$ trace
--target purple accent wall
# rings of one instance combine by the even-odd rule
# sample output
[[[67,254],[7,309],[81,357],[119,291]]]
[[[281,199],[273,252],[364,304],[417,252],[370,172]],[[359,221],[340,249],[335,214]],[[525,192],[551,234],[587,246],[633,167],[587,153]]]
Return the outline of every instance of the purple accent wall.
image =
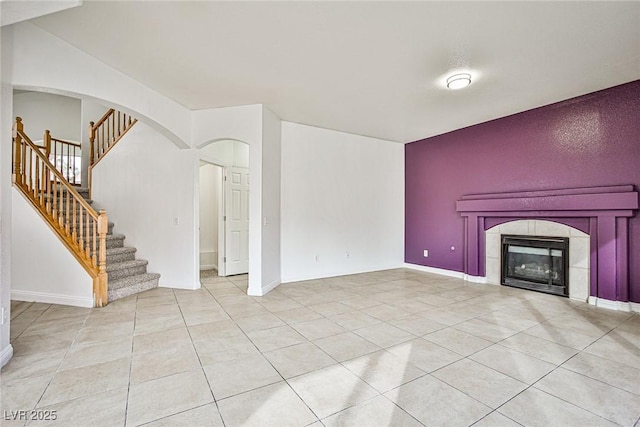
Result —
[[[405,261],[409,263],[464,272],[464,219],[456,210],[456,203],[467,195],[487,193],[503,193],[633,184],[637,191],[640,186],[640,80],[601,91],[408,144],[405,148],[406,183]],[[640,219],[637,215],[627,219],[629,260],[626,266],[609,266],[611,270],[621,267],[629,270],[629,300],[640,303]],[[423,258],[423,249],[429,249],[429,258]],[[626,299],[622,294],[607,299]]]

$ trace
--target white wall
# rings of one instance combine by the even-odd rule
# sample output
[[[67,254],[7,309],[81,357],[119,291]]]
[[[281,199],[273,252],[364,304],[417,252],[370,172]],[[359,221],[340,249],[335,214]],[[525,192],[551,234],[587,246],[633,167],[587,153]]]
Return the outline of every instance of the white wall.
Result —
[[[25,132],[34,141],[42,140],[45,129],[49,129],[52,137],[78,143],[81,139],[81,103],[79,99],[42,92],[23,92],[14,94],[14,115],[23,118]]]
[[[263,286],[259,293],[252,293],[256,291],[250,289],[248,294],[263,295],[281,283],[281,267],[280,263],[281,253],[281,143],[281,120],[268,109],[264,107],[262,119],[262,147],[263,152],[262,165],[262,192],[263,196],[262,229],[262,243],[263,247],[262,266],[262,278]]]
[[[16,188],[12,188],[12,219],[11,272],[12,276],[11,291],[11,298],[15,300],[43,302],[93,308],[93,283],[92,279],[33,207]]]
[[[179,147],[188,148],[191,136],[191,112],[186,108],[109,66],[31,23],[23,22],[9,27],[14,37],[13,73],[12,80],[14,87],[19,89],[48,91],[100,102],[129,113],[153,127]]]
[[[161,274],[160,285],[169,287],[197,289],[200,285],[197,269],[198,249],[196,245],[197,224],[195,220],[196,182],[193,178],[198,176],[198,164],[195,151],[177,149],[171,142],[142,122],[138,122],[100,162],[93,170],[92,197],[96,206],[106,209],[109,220],[115,223],[114,232],[126,235],[125,245],[137,247],[137,258],[149,260],[148,271]]]
[[[404,145],[396,143],[286,122],[282,123],[282,281],[286,282],[399,267],[403,266],[404,246]]]
[[[222,168],[208,163],[201,162],[199,170],[200,177],[199,194],[199,224],[200,270],[207,269],[218,268],[218,213],[221,195],[220,193],[222,182]]]
[[[12,356],[13,350],[10,341],[10,301],[11,279],[11,249],[12,197],[11,193],[12,149],[12,133],[13,113],[12,109],[13,99],[11,56],[12,56],[12,33],[3,28],[0,32],[0,305],[5,311],[8,319],[0,327],[0,367],[6,364]]]

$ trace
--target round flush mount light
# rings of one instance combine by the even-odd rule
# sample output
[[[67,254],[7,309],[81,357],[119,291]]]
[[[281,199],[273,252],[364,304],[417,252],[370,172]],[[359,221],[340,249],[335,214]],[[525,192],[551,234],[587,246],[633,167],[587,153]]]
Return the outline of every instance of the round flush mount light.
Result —
[[[446,82],[447,88],[454,90],[465,88],[471,84],[471,75],[468,73],[459,73],[451,76],[447,78]]]

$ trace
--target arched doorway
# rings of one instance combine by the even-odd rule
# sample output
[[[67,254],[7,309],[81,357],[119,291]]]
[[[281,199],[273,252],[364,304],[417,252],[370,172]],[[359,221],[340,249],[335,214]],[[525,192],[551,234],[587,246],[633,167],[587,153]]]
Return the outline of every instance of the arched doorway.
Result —
[[[249,145],[240,141],[228,139],[212,142],[200,150],[199,179],[199,271],[216,270],[218,276],[227,276],[245,274],[249,272]]]

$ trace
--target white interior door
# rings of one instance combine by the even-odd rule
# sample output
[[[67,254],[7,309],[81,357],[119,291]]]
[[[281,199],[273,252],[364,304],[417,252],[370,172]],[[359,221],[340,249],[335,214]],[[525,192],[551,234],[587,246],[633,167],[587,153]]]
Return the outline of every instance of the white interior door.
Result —
[[[223,260],[225,264],[224,275],[232,275],[248,273],[249,264],[248,260],[249,248],[249,169],[236,167],[225,167],[225,174],[224,186],[225,208],[224,220],[225,232],[225,254]]]

